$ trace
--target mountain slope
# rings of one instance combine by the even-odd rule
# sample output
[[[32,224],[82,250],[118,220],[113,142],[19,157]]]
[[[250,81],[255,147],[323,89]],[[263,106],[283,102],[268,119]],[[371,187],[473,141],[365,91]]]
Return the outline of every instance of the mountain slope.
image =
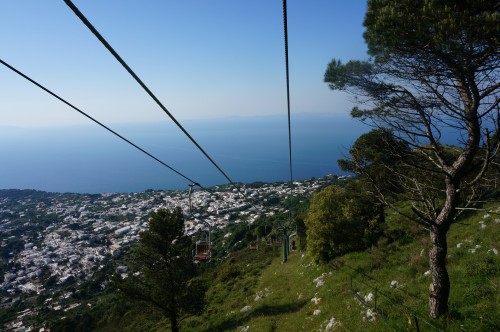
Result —
[[[427,258],[429,247],[428,233],[415,224],[404,220],[390,210],[386,212],[385,235],[376,245],[365,251],[348,254],[327,265],[317,265],[306,255],[297,251],[291,252],[287,263],[281,263],[281,248],[277,246],[269,247],[262,243],[259,250],[244,249],[230,254],[216,266],[203,266],[205,271],[202,277],[211,285],[206,295],[207,307],[202,315],[188,318],[181,322],[181,331],[417,331],[417,324],[420,331],[500,331],[500,319],[497,314],[499,295],[498,289],[500,266],[499,250],[500,202],[492,201],[483,206],[481,211],[472,211],[451,228],[448,239],[448,267],[451,281],[450,312],[448,316],[439,320],[431,320],[428,316],[427,294],[430,281]],[[88,321],[87,328],[99,331],[169,331],[168,322],[159,314],[147,307],[123,299],[115,292],[89,301],[91,306],[82,305],[73,318],[53,330],[64,330],[64,326],[73,326],[72,330],[89,330],[75,328],[75,322]]]
[[[492,331],[500,329],[500,320],[496,312],[499,296],[498,290],[500,266],[499,249],[500,206],[499,202],[491,202],[484,206],[485,211],[472,213],[453,226],[449,234],[448,266],[452,285],[450,300],[450,313],[448,317],[437,321],[428,318],[427,291],[430,281],[427,259],[429,244],[427,233],[409,222],[388,211],[386,232],[394,236],[380,240],[377,246],[363,252],[352,253],[341,258],[329,265],[316,265],[306,256],[298,252],[292,252],[287,263],[282,265],[279,248],[262,248],[258,251],[242,250],[221,264],[208,294],[209,305],[204,315],[187,320],[183,325],[185,331],[219,331],[224,330],[251,331],[361,331],[416,330],[416,324],[423,331],[441,330]]]

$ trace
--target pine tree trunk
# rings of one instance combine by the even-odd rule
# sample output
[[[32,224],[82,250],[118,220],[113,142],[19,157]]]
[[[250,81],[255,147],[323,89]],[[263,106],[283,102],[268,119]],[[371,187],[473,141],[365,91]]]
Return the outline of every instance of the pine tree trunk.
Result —
[[[170,320],[172,332],[179,332],[179,330],[177,316],[175,313],[171,313],[169,319],[170,317]]]
[[[432,280],[429,290],[429,298],[430,316],[436,318],[448,312],[448,301],[450,290],[450,282],[448,273],[446,268],[447,246],[446,234],[447,230],[440,227],[432,227],[430,234],[432,245],[429,254],[429,261]]]

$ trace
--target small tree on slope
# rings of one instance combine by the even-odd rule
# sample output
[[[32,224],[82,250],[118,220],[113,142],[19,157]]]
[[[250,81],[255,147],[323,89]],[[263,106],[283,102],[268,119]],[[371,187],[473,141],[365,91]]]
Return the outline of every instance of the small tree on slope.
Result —
[[[178,208],[174,210],[160,209],[153,213],[149,221],[149,229],[141,234],[139,244],[133,253],[133,261],[134,267],[127,278],[116,280],[118,288],[134,299],[141,301],[159,309],[171,321],[171,329],[175,332],[179,330],[179,323],[182,318],[202,312],[204,302],[205,286],[193,279],[197,274],[197,269],[191,257],[192,244],[191,239],[184,234],[184,220],[181,210]]]

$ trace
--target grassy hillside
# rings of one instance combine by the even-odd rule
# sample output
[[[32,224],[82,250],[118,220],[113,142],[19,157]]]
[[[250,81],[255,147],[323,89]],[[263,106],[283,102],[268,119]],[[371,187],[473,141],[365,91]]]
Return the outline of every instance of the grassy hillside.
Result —
[[[282,265],[278,249],[267,248],[256,251],[244,250],[235,254],[221,265],[219,271],[213,274],[213,285],[207,295],[210,303],[204,315],[184,321],[183,328],[187,331],[220,331],[225,330],[248,331],[416,331],[416,323],[422,331],[495,331],[500,329],[500,319],[497,312],[499,296],[498,292],[500,260],[496,252],[499,248],[500,204],[495,201],[484,205],[485,211],[472,213],[453,226],[449,234],[449,254],[448,267],[452,284],[449,317],[436,321],[428,319],[427,292],[430,282],[427,259],[429,244],[427,233],[389,211],[387,219],[387,232],[392,236],[381,240],[377,246],[363,252],[349,254],[326,266],[315,265],[307,256],[293,251],[287,263]]]
[[[427,292],[430,282],[427,259],[429,247],[428,233],[414,224],[403,220],[391,211],[387,211],[385,236],[371,249],[346,255],[327,265],[316,265],[304,253],[292,252],[287,263],[281,263],[280,248],[263,246],[258,250],[245,249],[231,254],[216,267],[207,267],[204,277],[211,285],[206,295],[208,304],[204,314],[181,321],[181,331],[417,331],[416,323],[422,331],[500,331],[500,319],[497,311],[499,299],[500,265],[499,251],[500,202],[490,202],[483,206],[484,211],[474,211],[460,220],[449,232],[448,268],[451,280],[450,311],[448,317],[435,321],[428,318]],[[168,322],[150,308],[135,305],[113,293],[92,302],[92,312],[80,316],[79,321],[89,320],[88,328],[101,331],[169,331]],[[67,325],[66,330],[76,330]]]

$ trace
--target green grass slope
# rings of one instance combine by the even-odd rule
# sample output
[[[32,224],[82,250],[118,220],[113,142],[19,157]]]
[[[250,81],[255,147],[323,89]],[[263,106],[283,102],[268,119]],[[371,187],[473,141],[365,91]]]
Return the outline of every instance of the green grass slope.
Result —
[[[500,203],[492,201],[480,207],[481,211],[471,211],[450,229],[448,236],[448,269],[451,281],[450,308],[449,316],[434,321],[428,317],[428,290],[431,279],[428,273],[428,252],[430,247],[428,233],[415,224],[404,220],[392,211],[386,212],[385,235],[376,245],[365,251],[348,254],[327,265],[317,265],[307,256],[297,251],[291,252],[288,263],[281,263],[281,248],[262,245],[258,250],[245,249],[233,253],[215,266],[205,266],[204,276],[210,286],[206,295],[207,305],[203,314],[182,320],[181,331],[353,331],[500,331],[499,305],[500,259],[499,252]],[[149,307],[132,302],[115,291],[85,302],[64,320],[60,320],[53,326],[53,331],[169,331],[168,321],[158,312]]]
[[[306,256],[298,252],[292,252],[287,263],[281,263],[280,248],[265,247],[258,250],[243,250],[233,254],[220,265],[217,270],[208,272],[206,277],[212,282],[207,294],[208,306],[203,315],[185,320],[181,327],[183,331],[417,331],[417,324],[420,331],[500,331],[500,321],[498,313],[500,260],[497,253],[500,249],[498,232],[500,225],[500,203],[490,202],[484,206],[485,211],[475,212],[461,219],[460,224],[453,225],[448,235],[448,267],[451,281],[450,314],[443,319],[433,320],[428,317],[427,292],[431,280],[428,271],[427,255],[429,248],[428,234],[414,225],[389,212],[386,221],[389,238],[381,239],[377,246],[363,252],[351,253],[328,265],[316,265]]]

